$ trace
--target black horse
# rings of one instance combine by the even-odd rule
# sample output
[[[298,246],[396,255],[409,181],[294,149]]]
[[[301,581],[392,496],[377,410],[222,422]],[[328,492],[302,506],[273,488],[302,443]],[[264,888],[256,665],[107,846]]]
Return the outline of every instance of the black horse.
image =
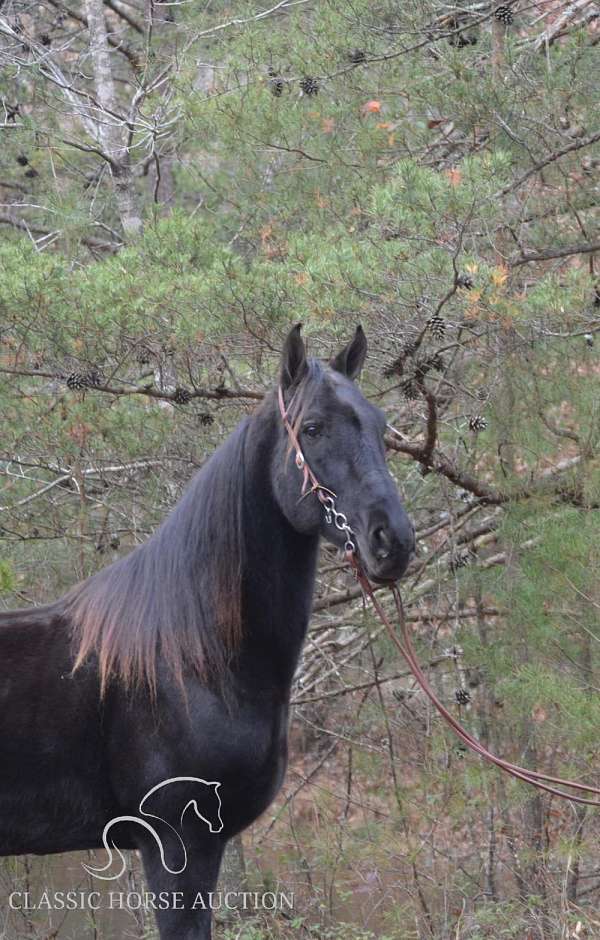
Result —
[[[342,547],[345,535],[325,523],[323,507],[313,492],[300,499],[303,475],[296,464],[274,392],[269,393],[254,415],[244,420],[195,477],[180,502],[145,545],[78,585],[53,605],[0,614],[0,855],[44,854],[102,847],[105,826],[116,817],[139,816],[139,806],[151,790],[155,817],[166,821],[161,834],[165,855],[179,860],[184,842],[189,862],[178,875],[163,865],[157,843],[144,826],[122,822],[114,827],[117,846],[140,850],[151,892],[183,892],[183,907],[156,913],[162,940],[206,940],[211,936],[210,911],[192,907],[191,899],[214,890],[226,841],[252,823],[270,804],[282,783],[286,765],[290,689],[309,621],[320,535]],[[382,582],[403,575],[414,547],[414,531],[384,460],[385,415],[366,400],[354,383],[366,356],[366,341],[361,327],[347,347],[326,365],[307,357],[299,326],[292,329],[285,342],[280,381],[289,415],[309,464],[321,483],[337,493],[337,507],[349,518],[366,572]],[[194,805],[199,780],[220,783],[222,827],[205,825],[214,813],[215,786],[206,786],[207,806]],[[169,802],[171,788],[161,783],[177,778],[178,813]]]

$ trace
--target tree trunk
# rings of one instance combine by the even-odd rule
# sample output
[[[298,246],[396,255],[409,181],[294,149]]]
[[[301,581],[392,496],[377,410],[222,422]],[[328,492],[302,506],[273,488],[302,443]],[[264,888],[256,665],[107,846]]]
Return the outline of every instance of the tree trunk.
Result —
[[[103,0],[86,0],[86,10],[90,40],[90,54],[94,79],[95,93],[101,112],[97,119],[98,137],[110,167],[113,180],[118,212],[125,237],[130,238],[139,235],[142,229],[142,220],[135,189],[135,184],[132,171],[128,143],[129,128],[118,116],[118,102],[115,90],[104,12]]]

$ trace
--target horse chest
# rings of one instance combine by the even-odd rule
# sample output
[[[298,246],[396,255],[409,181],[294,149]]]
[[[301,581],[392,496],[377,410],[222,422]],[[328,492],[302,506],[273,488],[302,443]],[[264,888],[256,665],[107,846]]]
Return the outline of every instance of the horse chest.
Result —
[[[288,760],[288,719],[287,708],[282,708],[261,720],[249,724],[246,719],[236,730],[229,755],[229,766],[224,768],[222,793],[223,797],[224,819],[237,831],[252,823],[271,804],[283,782]]]
[[[205,688],[198,687],[189,689],[189,712],[175,709],[175,701],[167,697],[159,703],[156,721],[136,710],[128,712],[120,702],[110,726],[109,763],[114,767],[113,786],[123,812],[131,812],[148,789],[160,782],[177,777],[187,777],[220,783],[219,795],[223,802],[223,822],[228,836],[250,824],[269,806],[282,784],[287,762],[288,707],[285,703],[253,695],[229,710]]]

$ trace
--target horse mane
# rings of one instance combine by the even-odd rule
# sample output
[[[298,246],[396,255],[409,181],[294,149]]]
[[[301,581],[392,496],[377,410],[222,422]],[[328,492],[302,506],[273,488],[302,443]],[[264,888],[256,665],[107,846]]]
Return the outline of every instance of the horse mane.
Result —
[[[195,475],[175,507],[149,539],[126,556],[73,587],[62,600],[63,611],[71,621],[75,660],[73,670],[77,670],[92,654],[97,657],[102,695],[112,677],[120,679],[128,689],[146,686],[155,694],[158,664],[164,664],[182,687],[186,669],[203,678],[209,685],[224,688],[229,662],[239,645],[242,633],[241,599],[244,552],[242,513],[244,494],[244,448],[249,421],[247,417]]]
[[[253,436],[278,413],[274,392],[268,393],[253,417],[244,419],[193,478],[178,503],[145,544],[75,586],[58,602],[71,624],[75,660],[74,672],[93,655],[97,658],[102,695],[114,676],[128,688],[148,687],[153,695],[156,691],[158,665],[165,665],[182,688],[186,670],[195,674],[226,695],[229,664],[242,639],[242,589],[245,555],[243,516],[245,493],[245,446],[250,422]],[[319,361],[309,358],[303,379],[290,391],[289,417],[297,428],[325,373]]]

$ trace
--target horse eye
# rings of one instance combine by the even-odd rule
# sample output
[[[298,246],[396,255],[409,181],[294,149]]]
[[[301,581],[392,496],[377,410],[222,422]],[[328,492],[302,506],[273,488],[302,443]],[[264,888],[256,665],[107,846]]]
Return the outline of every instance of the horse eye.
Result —
[[[308,424],[303,427],[302,431],[303,435],[307,437],[312,439],[316,438],[320,435],[321,431],[321,426],[317,424]]]

